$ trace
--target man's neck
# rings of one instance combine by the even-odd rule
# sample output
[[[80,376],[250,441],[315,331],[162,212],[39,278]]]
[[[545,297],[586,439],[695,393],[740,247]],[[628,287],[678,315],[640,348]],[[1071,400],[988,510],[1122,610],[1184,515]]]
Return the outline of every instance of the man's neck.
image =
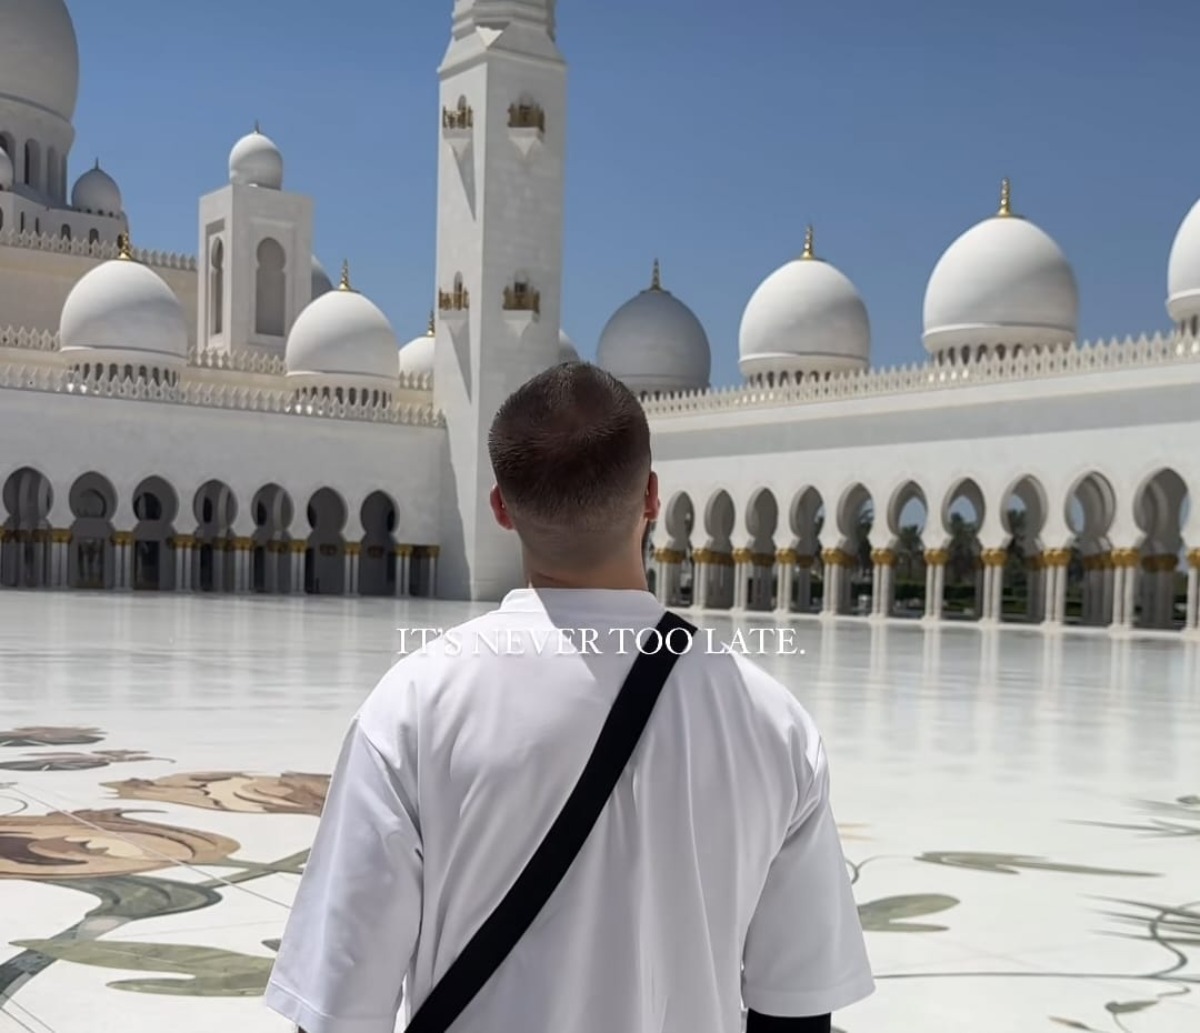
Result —
[[[645,573],[639,564],[634,567],[624,566],[617,568],[574,574],[544,572],[528,566],[526,574],[528,586],[535,589],[573,589],[649,591]]]

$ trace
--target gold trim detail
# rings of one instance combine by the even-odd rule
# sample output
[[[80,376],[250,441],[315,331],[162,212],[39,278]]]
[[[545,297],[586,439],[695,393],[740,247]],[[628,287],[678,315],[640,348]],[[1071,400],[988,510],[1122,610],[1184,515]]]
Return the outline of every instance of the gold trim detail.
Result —
[[[443,129],[450,130],[464,130],[473,128],[473,111],[464,98],[460,98],[457,107],[453,109],[443,108],[442,121]]]
[[[544,110],[538,105],[529,103],[515,103],[509,106],[509,128],[520,129],[536,129],[544,134],[546,127],[546,119]]]

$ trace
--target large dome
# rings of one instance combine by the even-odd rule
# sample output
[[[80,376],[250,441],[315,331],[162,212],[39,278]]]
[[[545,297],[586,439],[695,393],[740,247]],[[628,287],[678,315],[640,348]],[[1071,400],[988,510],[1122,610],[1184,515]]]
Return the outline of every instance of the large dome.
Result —
[[[658,263],[656,261],[651,287],[637,295],[616,311],[602,331],[597,350],[597,364],[636,392],[673,392],[708,388],[711,369],[711,348],[703,326],[690,308],[661,287]]]
[[[865,304],[851,281],[833,266],[815,257],[810,226],[802,256],[772,273],[753,294],[743,314],[739,337],[739,368],[747,379],[772,374],[802,374],[865,369],[870,359],[870,324]]]
[[[78,211],[114,217],[120,216],[123,211],[122,197],[118,186],[114,179],[101,168],[98,158],[94,167],[86,172],[76,181],[72,193],[72,207]]]
[[[412,376],[431,376],[434,371],[436,328],[434,317],[431,313],[427,329],[424,335],[414,339],[399,350],[398,367],[401,374]]]
[[[1190,210],[1179,227],[1171,249],[1168,264],[1168,293],[1167,308],[1172,319],[1179,325],[1200,315],[1200,200]],[[1188,330],[1195,334],[1197,328],[1189,326]]]
[[[127,239],[122,235],[122,257],[105,262],[85,274],[72,289],[63,306],[60,322],[60,347],[62,352],[99,351],[122,353],[126,360],[136,354],[169,359],[172,366],[186,363],[188,351],[188,331],[183,307],[171,288],[153,270],[131,259]]]
[[[1072,268],[1056,242],[1035,224],[1011,213],[1008,184],[1004,182],[1000,212],[963,233],[944,253],[930,276],[924,303],[924,343],[929,352],[941,353],[961,348],[1002,345],[1044,346],[1067,343],[1075,339],[1078,315],[1078,290]]]
[[[79,85],[79,57],[77,40],[71,17],[63,0],[1,0],[0,5],[0,97],[26,102],[70,122],[75,111]]]
[[[234,145],[229,157],[229,172],[230,182],[236,185],[245,185],[277,190],[282,189],[284,171],[282,153],[271,139],[263,134],[256,124],[255,131],[242,138]]]
[[[321,296],[305,307],[296,320],[287,339],[285,358],[288,375],[316,375],[329,378],[381,378],[395,382],[397,375],[398,341],[388,321],[381,311],[365,297],[350,288],[348,274],[344,270],[341,286]]]

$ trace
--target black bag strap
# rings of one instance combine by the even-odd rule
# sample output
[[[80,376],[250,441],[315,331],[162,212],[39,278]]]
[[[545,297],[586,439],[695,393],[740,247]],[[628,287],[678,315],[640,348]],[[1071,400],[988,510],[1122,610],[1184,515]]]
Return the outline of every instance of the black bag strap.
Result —
[[[641,643],[632,667],[612,707],[585,768],[558,817],[508,893],[468,943],[420,1007],[404,1033],[445,1033],[496,971],[539,914],[575,860],[608,801],[632,755],[678,656],[689,650],[696,627],[668,611],[657,626],[658,637]]]

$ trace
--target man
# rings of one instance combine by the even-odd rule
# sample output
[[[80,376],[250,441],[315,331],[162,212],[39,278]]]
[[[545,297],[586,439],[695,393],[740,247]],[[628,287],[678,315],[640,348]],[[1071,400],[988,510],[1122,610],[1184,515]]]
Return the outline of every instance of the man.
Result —
[[[569,796],[637,652],[631,634],[655,627],[664,610],[646,588],[642,544],[660,505],[646,418],[633,393],[595,366],[571,362],[534,378],[502,405],[489,435],[495,519],[519,537],[529,587],[509,593],[496,611],[462,625],[397,663],[362,707],[348,733],[267,993],[267,1004],[309,1033],[391,1033],[405,992],[411,1016],[512,885]],[[874,988],[830,802],[827,762],[817,729],[790,692],[744,657],[700,646],[679,657],[620,781],[570,869],[528,931],[452,1027],[455,1033],[736,1033],[746,1004],[748,1033],[829,1031],[831,1013],[867,996]]]

